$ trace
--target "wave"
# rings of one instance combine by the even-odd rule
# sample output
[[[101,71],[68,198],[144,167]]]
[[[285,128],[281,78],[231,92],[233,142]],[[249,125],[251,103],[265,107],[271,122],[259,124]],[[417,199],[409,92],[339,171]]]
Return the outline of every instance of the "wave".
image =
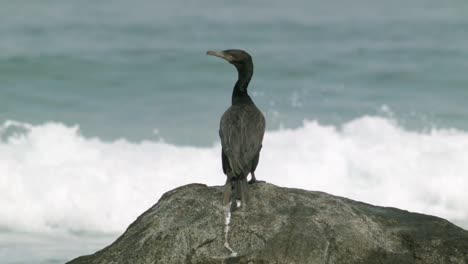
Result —
[[[123,139],[108,142],[95,138],[86,138],[80,134],[79,127],[50,122],[39,125],[34,125],[9,120],[0,126],[0,228],[22,232],[109,233],[120,233],[140,214],[156,202],[164,192],[184,184],[195,182],[221,186],[226,181],[221,168],[219,143],[206,148],[174,145],[160,141],[143,141],[136,143]],[[434,129],[424,132],[407,131],[390,118],[364,116],[339,126],[325,126],[313,121],[306,121],[298,129],[283,129],[266,133],[257,175],[259,179],[283,186],[322,191],[382,206],[391,206],[446,218],[464,227],[468,228],[468,195],[465,189],[468,184],[468,132],[451,129]]]

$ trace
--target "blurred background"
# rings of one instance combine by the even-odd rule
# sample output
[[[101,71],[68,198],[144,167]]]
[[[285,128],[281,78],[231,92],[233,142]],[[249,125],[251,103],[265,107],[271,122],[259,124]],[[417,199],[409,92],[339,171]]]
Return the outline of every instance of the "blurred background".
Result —
[[[194,181],[216,186],[224,183],[220,162],[218,132],[219,119],[229,105],[232,89],[237,77],[234,67],[222,60],[204,55],[207,50],[244,49],[253,56],[255,71],[248,91],[267,119],[267,133],[258,170],[258,178],[278,185],[323,191],[378,205],[396,207],[443,217],[468,229],[468,194],[461,188],[468,185],[468,122],[468,2],[461,0],[393,0],[270,1],[176,0],[95,1],[20,0],[2,2],[0,13],[0,256],[2,263],[61,263],[83,254],[90,254],[115,240],[136,217],[157,201],[165,191]]]

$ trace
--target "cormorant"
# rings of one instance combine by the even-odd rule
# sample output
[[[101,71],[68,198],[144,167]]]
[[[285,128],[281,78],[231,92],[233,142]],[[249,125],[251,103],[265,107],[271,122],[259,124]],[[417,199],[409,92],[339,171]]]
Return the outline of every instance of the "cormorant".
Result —
[[[223,172],[227,175],[227,180],[225,185],[223,202],[226,207],[231,201],[231,211],[237,207],[237,200],[240,199],[243,209],[248,199],[247,177],[250,172],[251,178],[250,183],[254,183],[257,181],[255,177],[255,170],[259,161],[259,157],[265,130],[265,119],[262,113],[256,106],[250,97],[247,92],[247,88],[253,74],[253,64],[251,56],[246,52],[242,50],[231,49],[219,52],[215,51],[208,51],[207,54],[223,58],[236,67],[238,74],[238,79],[233,89],[232,98],[232,104],[224,113],[220,121],[219,135],[221,140],[222,148],[222,162]]]

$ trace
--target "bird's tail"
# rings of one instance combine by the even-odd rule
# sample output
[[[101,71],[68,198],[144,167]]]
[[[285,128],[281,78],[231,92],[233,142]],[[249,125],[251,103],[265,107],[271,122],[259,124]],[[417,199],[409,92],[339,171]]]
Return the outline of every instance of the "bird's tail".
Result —
[[[224,193],[223,205],[227,207],[230,203],[231,211],[234,211],[237,207],[237,200],[240,200],[241,203],[240,206],[245,209],[248,202],[248,186],[246,177],[238,178],[240,177],[229,177],[226,183]]]

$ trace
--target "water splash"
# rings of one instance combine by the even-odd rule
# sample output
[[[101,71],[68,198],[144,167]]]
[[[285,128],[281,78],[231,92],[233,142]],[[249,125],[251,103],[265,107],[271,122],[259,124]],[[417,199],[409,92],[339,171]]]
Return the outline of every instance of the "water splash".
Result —
[[[188,183],[202,182],[208,185],[219,185],[224,181],[220,174],[222,170],[219,155],[221,148],[219,143],[209,147],[198,147],[178,146],[158,141],[131,142],[124,139],[109,142],[96,138],[86,138],[80,132],[79,127],[52,122],[39,125],[10,121],[0,124],[0,226],[6,229],[30,232],[55,232],[120,233],[142,212],[154,204],[164,192]],[[257,169],[258,175],[264,175],[271,183],[286,187],[318,190],[378,205],[397,207],[407,210],[440,216],[468,228],[468,195],[464,187],[468,185],[468,164],[465,158],[468,154],[468,132],[449,129],[435,129],[425,132],[410,131],[399,126],[394,120],[380,117],[362,117],[337,127],[324,125],[307,120],[301,128],[266,132],[261,161]],[[183,160],[185,166],[174,166]]]

